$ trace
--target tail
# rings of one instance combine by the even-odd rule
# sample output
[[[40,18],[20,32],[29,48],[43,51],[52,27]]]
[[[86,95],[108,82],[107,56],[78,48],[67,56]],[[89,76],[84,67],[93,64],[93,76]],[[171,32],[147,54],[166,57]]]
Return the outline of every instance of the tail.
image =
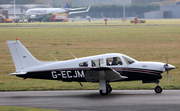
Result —
[[[35,59],[32,55],[21,43],[19,40],[15,40],[17,41],[7,41],[7,43],[9,47],[9,49],[13,59],[15,67],[16,67],[16,71],[32,67],[42,65],[45,63],[40,61],[39,62],[36,58]]]
[[[61,8],[71,8],[71,4],[72,0],[67,0],[66,4]]]

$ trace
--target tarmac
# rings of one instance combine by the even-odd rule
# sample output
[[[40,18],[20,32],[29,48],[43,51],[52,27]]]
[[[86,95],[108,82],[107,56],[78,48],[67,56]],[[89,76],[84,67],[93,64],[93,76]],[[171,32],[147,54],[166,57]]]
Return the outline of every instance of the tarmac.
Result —
[[[38,108],[53,109],[57,110],[78,111],[131,111],[154,111],[152,110],[161,111],[179,111],[180,109],[180,90],[164,90],[161,94],[157,94],[152,90],[114,90],[108,95],[100,95],[98,90],[69,90],[67,91],[28,91],[6,92],[0,92],[0,105],[3,106],[16,106],[29,107]]]

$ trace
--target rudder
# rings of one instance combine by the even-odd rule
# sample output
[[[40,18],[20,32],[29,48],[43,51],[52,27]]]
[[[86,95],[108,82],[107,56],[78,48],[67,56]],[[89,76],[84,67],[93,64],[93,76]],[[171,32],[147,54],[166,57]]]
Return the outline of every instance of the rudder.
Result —
[[[61,8],[71,8],[71,6],[72,0],[67,0],[66,4]]]

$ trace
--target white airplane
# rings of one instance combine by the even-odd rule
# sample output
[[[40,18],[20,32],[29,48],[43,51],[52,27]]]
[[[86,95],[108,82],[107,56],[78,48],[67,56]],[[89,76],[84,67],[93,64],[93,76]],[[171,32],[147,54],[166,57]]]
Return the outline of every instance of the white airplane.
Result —
[[[88,8],[87,7],[77,8],[71,8],[71,0],[67,0],[66,4],[61,8],[38,8],[30,9],[26,11],[25,15],[38,15],[45,14],[60,13],[58,14],[64,13],[73,14],[77,13],[81,13],[88,12],[90,8],[90,5]],[[86,9],[86,8],[88,9],[84,11],[75,11],[78,10]]]
[[[21,43],[17,38],[16,41],[7,41],[15,66],[16,70],[15,72],[10,74],[11,75],[16,75],[17,77],[21,77],[25,79],[28,78],[42,79],[55,80],[61,80],[67,82],[76,81],[74,82],[79,82],[82,87],[81,81],[82,82],[86,82],[99,83],[99,91],[101,95],[105,95],[109,94],[112,90],[112,88],[109,83],[111,82],[130,81],[140,80],[144,83],[156,83],[158,87],[154,88],[156,93],[160,93],[162,92],[162,88],[158,85],[160,81],[158,80],[162,78],[162,73],[166,71],[167,71],[168,77],[169,79],[169,71],[176,68],[176,67],[167,63],[155,62],[140,62],[126,55],[117,53],[111,53],[99,55],[80,58],[76,58],[72,60],[63,61],[45,62],[40,61],[35,58]]]

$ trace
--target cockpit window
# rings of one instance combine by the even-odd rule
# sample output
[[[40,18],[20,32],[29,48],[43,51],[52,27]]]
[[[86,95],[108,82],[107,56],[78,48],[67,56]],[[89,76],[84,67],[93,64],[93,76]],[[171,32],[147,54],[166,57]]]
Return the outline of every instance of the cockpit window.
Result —
[[[122,56],[128,65],[129,64],[133,64],[135,61],[132,59],[128,57]]]
[[[106,60],[107,64],[106,62],[107,66],[119,65],[123,65],[123,64],[120,58],[118,57],[110,57],[112,58],[107,58]]]
[[[88,62],[86,61],[87,62],[83,62],[78,65],[82,67],[87,67],[88,66]]]

